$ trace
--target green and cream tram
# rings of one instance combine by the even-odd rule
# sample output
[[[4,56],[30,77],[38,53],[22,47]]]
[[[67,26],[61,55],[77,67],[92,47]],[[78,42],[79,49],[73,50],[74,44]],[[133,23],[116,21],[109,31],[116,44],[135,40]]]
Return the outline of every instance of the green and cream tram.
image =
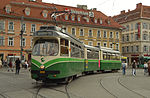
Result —
[[[33,45],[32,56],[31,73],[31,77],[37,81],[41,80],[45,82],[45,81],[58,82],[64,81],[68,81],[74,77],[81,75],[84,73],[92,73],[96,71],[115,70],[119,70],[121,66],[120,56],[120,52],[119,51],[115,51],[111,49],[98,47],[94,47],[86,45],[85,45],[80,41],[74,37],[69,34],[65,32],[60,28],[56,26],[42,26],[39,31],[35,32],[33,36]]]

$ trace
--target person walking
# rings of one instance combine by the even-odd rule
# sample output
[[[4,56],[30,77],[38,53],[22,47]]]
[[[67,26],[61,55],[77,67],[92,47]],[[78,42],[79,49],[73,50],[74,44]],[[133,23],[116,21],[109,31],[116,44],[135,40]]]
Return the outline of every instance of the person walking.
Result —
[[[8,65],[8,73],[9,71],[10,69],[13,73],[13,68],[12,61],[11,59]]]
[[[123,61],[122,66],[122,72],[124,76],[126,73],[126,65],[125,61]]]
[[[25,65],[25,69],[29,68],[28,67],[28,63],[27,60],[25,60],[24,65]]]
[[[145,61],[144,64],[144,74],[145,76],[148,71],[148,65]]]
[[[134,60],[132,64],[132,75],[135,76],[136,74],[136,61]]]
[[[15,61],[16,67],[16,74],[19,74],[21,61],[20,62],[19,58]]]

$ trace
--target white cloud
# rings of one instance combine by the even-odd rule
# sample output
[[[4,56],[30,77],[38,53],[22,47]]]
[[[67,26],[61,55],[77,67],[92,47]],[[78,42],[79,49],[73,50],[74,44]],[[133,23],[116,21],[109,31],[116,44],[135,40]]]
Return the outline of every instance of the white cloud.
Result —
[[[150,6],[150,0],[43,0],[43,2],[53,3],[63,5],[72,6],[76,7],[77,4],[86,5],[88,6],[88,9],[94,8],[98,8],[96,9],[102,12],[108,16],[111,16],[116,15],[120,13],[120,11],[124,10],[128,11],[128,9],[132,10],[136,8],[136,4],[138,3],[142,3],[144,5]]]

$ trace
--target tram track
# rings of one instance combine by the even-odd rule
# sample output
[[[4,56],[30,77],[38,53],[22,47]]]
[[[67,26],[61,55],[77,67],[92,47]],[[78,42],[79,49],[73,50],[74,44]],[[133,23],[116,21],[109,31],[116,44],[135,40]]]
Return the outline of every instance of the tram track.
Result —
[[[138,93],[133,90],[129,89],[126,85],[121,82],[120,79],[122,77],[118,77],[118,83],[125,88],[130,91],[140,96],[142,97],[140,98],[148,98],[144,96],[143,95]]]
[[[105,77],[101,78],[99,82],[102,88],[111,95],[116,98],[119,98],[117,96],[112,93],[106,88],[105,87],[102,82],[102,79]]]
[[[120,78],[121,79],[122,78],[117,76],[117,77],[115,77],[117,79],[115,80],[117,82],[117,85],[116,86],[118,85],[119,87],[121,86],[121,88],[118,89],[120,90],[120,95],[118,95],[119,93],[118,91],[117,93],[115,91],[116,88],[115,89],[112,89],[110,90],[110,87],[107,86],[108,85],[103,83],[103,80],[104,78],[109,78],[109,76],[104,77],[100,78],[99,82],[101,86],[106,92],[113,96],[113,97],[115,97],[115,98],[119,98],[120,96],[123,96],[121,94],[122,91],[121,90],[125,91],[127,93],[128,92],[132,93],[134,96],[137,96],[141,98],[148,98],[145,96],[127,87],[125,84],[121,82]],[[113,85],[113,83],[111,85]],[[115,87],[115,85],[114,86]],[[121,85],[119,86],[119,85]],[[113,86],[112,86],[113,87]],[[122,89],[121,89],[122,88]]]

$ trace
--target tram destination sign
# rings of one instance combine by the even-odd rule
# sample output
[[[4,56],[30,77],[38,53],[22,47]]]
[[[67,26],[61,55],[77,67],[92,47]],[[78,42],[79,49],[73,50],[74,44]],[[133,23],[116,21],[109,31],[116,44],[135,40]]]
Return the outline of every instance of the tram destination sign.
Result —
[[[46,31],[42,32],[44,31],[37,31],[39,32],[35,32],[33,36],[57,36],[59,35],[54,32],[50,31],[44,32]]]

